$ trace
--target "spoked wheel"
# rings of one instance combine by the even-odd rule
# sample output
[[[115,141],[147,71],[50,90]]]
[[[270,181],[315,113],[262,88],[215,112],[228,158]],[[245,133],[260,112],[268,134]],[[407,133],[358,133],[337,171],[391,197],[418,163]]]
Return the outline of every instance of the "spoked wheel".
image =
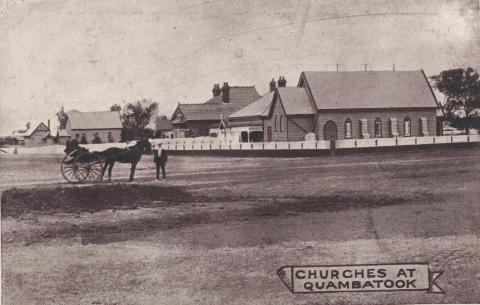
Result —
[[[84,182],[91,183],[96,182],[101,180],[103,162],[97,155],[90,153],[86,152],[86,153],[81,154],[74,159],[74,163],[77,167],[74,173],[75,178],[77,182]]]
[[[77,183],[82,182],[77,180],[76,173],[78,167],[74,162],[74,157],[68,155],[67,154],[62,161],[61,166],[61,172],[64,179],[71,183]]]

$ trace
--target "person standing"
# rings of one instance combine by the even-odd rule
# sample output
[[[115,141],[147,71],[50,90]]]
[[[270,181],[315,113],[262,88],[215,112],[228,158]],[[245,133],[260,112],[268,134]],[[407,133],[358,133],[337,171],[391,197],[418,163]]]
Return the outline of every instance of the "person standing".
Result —
[[[156,179],[159,180],[160,168],[162,172],[162,178],[166,180],[166,174],[165,169],[168,158],[166,150],[162,148],[162,143],[158,143],[158,149],[154,150],[154,161],[156,165]]]
[[[79,139],[78,141],[79,136],[80,135],[76,134],[74,140],[73,138],[70,142],[69,148],[68,146],[69,151],[68,154],[73,151],[79,148],[79,143],[80,145]]]

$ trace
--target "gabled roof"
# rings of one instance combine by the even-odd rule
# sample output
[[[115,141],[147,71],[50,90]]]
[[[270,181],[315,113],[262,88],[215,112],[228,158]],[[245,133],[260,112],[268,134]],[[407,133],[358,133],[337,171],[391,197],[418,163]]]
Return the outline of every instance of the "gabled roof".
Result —
[[[67,112],[68,119],[70,123],[71,129],[121,129],[122,125],[119,113],[114,111],[83,112],[74,111],[74,112]]]
[[[303,72],[300,78],[299,85],[303,83],[309,88],[315,102],[317,109],[344,109],[399,108],[436,107],[436,101],[424,73],[421,71],[390,71],[324,72]]]
[[[173,129],[173,125],[171,123],[168,119],[161,119],[159,118],[155,120],[155,129],[159,131],[166,131],[171,130]]]
[[[310,102],[305,88],[293,87],[278,87],[277,90],[285,110],[286,115],[315,114],[316,110],[312,106]]]
[[[269,110],[272,103],[274,92],[268,92],[258,99],[252,103],[235,112],[228,117],[233,119],[237,118],[263,116],[268,116]]]
[[[51,133],[48,127],[45,123],[41,122],[37,122],[33,123],[28,122],[26,125],[30,127],[28,129],[26,128],[22,130],[16,130],[11,134],[14,136],[19,137],[28,137],[32,136],[35,132],[42,132],[47,134]]]
[[[179,104],[176,109],[184,115],[184,121],[205,120],[219,120],[221,116],[225,116],[225,117],[257,100],[260,96],[254,86],[248,86],[244,87],[234,86],[229,89],[229,103],[223,103],[222,96],[215,96],[208,100],[207,102],[199,104]]]

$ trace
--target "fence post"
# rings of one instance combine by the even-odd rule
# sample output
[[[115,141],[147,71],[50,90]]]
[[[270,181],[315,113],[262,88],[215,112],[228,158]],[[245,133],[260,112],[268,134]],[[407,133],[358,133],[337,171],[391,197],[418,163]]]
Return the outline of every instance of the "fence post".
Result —
[[[332,139],[330,141],[330,154],[331,156],[335,156],[335,141],[336,140]]]

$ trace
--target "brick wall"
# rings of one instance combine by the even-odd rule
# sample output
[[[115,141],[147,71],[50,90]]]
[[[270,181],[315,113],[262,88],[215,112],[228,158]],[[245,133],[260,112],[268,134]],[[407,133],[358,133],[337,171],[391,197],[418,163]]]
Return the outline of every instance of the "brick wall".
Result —
[[[375,138],[375,129],[374,124],[377,117],[381,119],[382,123],[382,137],[391,137],[390,130],[390,118],[397,118],[398,132],[400,137],[404,136],[404,119],[408,116],[411,122],[411,136],[421,136],[421,127],[420,118],[423,117],[427,118],[428,130],[429,135],[436,135],[436,117],[435,108],[429,109],[417,109],[384,110],[340,111],[319,112],[316,124],[315,131],[319,140],[324,140],[324,125],[330,120],[334,121],[337,126],[337,139],[345,139],[345,121],[348,117],[352,122],[352,138],[357,139],[361,138],[360,134],[361,132],[360,119],[367,119],[368,131],[370,138]]]

